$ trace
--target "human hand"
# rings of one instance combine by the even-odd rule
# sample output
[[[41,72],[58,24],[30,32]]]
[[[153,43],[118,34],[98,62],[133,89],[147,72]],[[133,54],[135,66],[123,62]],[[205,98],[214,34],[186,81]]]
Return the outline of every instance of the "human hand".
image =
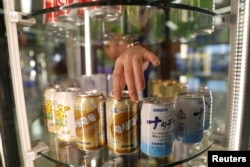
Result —
[[[160,64],[160,62],[157,56],[147,50],[143,47],[139,45],[135,45],[135,46],[129,48],[124,51],[116,60],[114,69],[113,74],[113,94],[116,100],[122,99],[121,98],[123,88],[124,90],[125,84],[126,84],[129,91],[130,99],[133,101],[137,101],[138,97],[137,90],[142,90],[145,88],[144,71],[147,67],[150,61],[154,66],[156,66]]]

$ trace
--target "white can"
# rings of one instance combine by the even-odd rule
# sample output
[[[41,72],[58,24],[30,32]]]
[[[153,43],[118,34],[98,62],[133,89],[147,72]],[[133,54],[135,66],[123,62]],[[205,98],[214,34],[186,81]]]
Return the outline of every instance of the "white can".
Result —
[[[55,116],[55,112],[53,104],[55,93],[56,95],[57,88],[56,88],[52,86],[48,86],[44,89],[43,94],[43,106],[44,120],[46,124],[47,130],[50,133],[56,133],[56,125]]]
[[[197,143],[201,141],[203,137],[204,119],[204,111],[205,107],[204,100],[204,96],[203,96],[198,93],[178,93],[175,98],[175,103],[174,105],[176,117],[175,132],[175,139],[182,142],[187,143]]]
[[[156,97],[149,97],[151,98],[147,98],[143,99],[143,101],[141,111],[141,143],[140,147],[142,152],[150,156],[155,157],[162,157],[166,156],[172,152],[173,148],[173,144],[174,136],[173,138],[174,128],[174,116],[173,101],[172,99],[168,99]]]
[[[56,92],[54,99],[54,104],[56,120],[56,124],[57,132],[56,130],[57,137],[59,140],[67,142],[71,142],[75,141],[76,137],[75,125],[74,108],[74,102],[75,94],[76,93],[63,90],[60,90]]]

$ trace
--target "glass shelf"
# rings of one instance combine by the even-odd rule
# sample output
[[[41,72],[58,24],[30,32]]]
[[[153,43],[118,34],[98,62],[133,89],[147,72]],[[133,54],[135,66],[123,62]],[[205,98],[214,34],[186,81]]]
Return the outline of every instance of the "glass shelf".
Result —
[[[146,165],[149,167],[162,167],[173,166],[181,164],[189,161],[201,155],[209,150],[213,146],[214,142],[214,136],[208,133],[204,133],[203,139],[200,143],[194,144],[188,144],[182,143],[178,141],[174,141],[173,149],[172,153],[165,157],[151,157],[139,151],[134,152],[126,155],[120,155],[116,154],[111,151],[105,146],[99,150],[88,152],[83,151],[76,148],[75,143],[70,143],[62,142],[58,140],[55,134],[48,134],[45,142],[49,145],[51,151],[44,153],[38,153],[47,159],[60,165],[68,166],[73,167],[90,166],[113,167],[140,167]]]
[[[70,5],[60,6],[53,7],[32,12],[32,13],[22,17],[24,18],[22,19],[27,19],[50,12],[54,12],[55,11],[71,9],[83,7],[103,6],[123,5],[126,6],[126,5],[130,5],[135,6],[133,5],[141,6],[145,6],[150,7],[150,6],[154,7],[158,7],[164,9],[170,9],[168,8],[177,9],[181,9],[194,11],[208,15],[212,16],[216,16],[217,14],[213,11],[208,10],[206,9],[200,8],[196,6],[192,6],[185,4],[176,3],[170,2],[163,0],[132,0],[134,1],[128,0],[118,0],[120,1],[114,0],[101,0],[99,1],[88,2],[80,3],[74,3]]]

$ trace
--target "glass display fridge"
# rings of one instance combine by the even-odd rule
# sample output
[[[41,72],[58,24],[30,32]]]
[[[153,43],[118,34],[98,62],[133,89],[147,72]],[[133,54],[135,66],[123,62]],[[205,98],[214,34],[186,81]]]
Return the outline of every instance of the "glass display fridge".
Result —
[[[28,167],[53,166],[72,166],[76,167],[85,166],[95,167],[126,166],[207,166],[207,151],[212,150],[250,150],[249,111],[248,95],[249,87],[249,38],[250,0],[244,0],[135,0],[2,0],[0,12],[0,48],[1,52],[0,81],[0,162],[0,166],[23,166]],[[131,114],[130,109],[120,109],[116,105],[121,102],[113,100],[110,108],[114,65],[115,61],[113,56],[117,57],[130,43],[135,41],[157,56],[161,62],[159,66],[154,66],[150,64],[144,74],[146,87],[142,92],[138,92],[141,99],[133,105],[132,110],[136,110],[136,115]],[[196,97],[202,101],[202,109],[196,114],[202,121],[194,125],[194,120],[183,123],[188,114],[181,109],[177,111],[178,96]],[[151,116],[150,107],[142,107],[149,103],[146,99],[151,99],[153,104],[157,106],[156,100],[167,100],[171,106],[171,114],[155,116],[155,120],[147,120],[145,126],[143,120]],[[76,100],[80,93],[95,100],[80,106]],[[126,118],[125,122],[114,121],[116,113],[123,115],[120,119]],[[132,105],[128,97],[120,103],[124,106]],[[162,131],[153,132],[160,122]],[[190,137],[189,130],[195,130],[195,135]],[[122,131],[126,131],[126,135],[116,134]],[[85,111],[82,106],[87,107],[91,112]],[[92,123],[94,119],[98,119],[98,123]],[[152,125],[153,129],[143,129]],[[96,134],[92,138],[87,135]],[[164,122],[163,117],[169,118]],[[84,114],[79,117],[78,112]]]

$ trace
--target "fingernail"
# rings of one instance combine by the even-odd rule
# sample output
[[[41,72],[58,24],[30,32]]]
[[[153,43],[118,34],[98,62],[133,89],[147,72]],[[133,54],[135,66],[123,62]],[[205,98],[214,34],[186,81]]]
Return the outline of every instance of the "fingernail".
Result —
[[[158,60],[157,58],[154,62],[154,66],[155,64],[156,66],[160,64],[159,58]]]
[[[138,98],[136,95],[132,95],[131,98],[131,100],[135,102],[136,100],[137,102]]]
[[[138,100],[142,100],[143,98],[143,91],[141,90],[137,90],[138,98]]]
[[[136,89],[141,90],[145,89],[144,88],[144,84],[140,83],[138,83],[138,88]]]
[[[118,92],[114,92],[114,94],[113,95],[115,99],[120,100],[120,96]]]

